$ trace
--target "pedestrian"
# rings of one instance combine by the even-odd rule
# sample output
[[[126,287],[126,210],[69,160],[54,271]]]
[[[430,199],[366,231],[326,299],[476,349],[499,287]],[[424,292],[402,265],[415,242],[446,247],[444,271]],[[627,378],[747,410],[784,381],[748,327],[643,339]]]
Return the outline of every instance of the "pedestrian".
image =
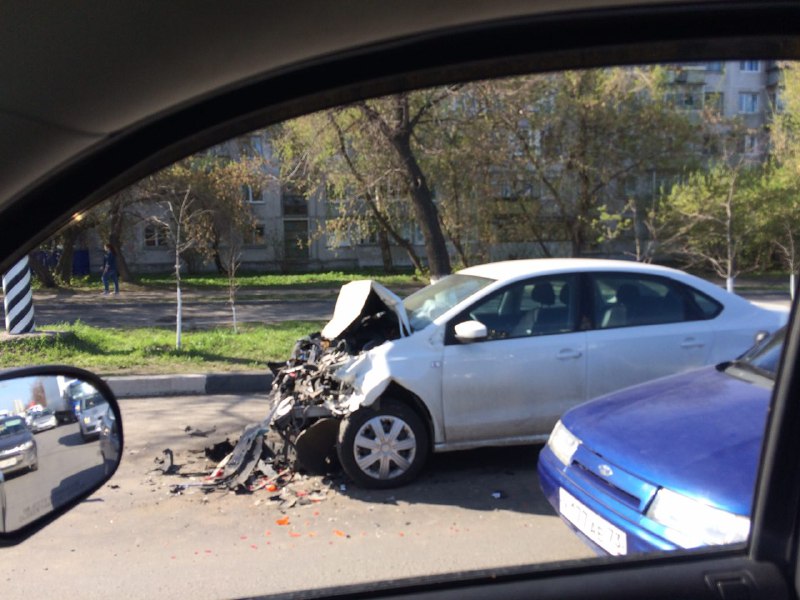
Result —
[[[102,278],[104,289],[104,294],[109,295],[109,281],[113,281],[114,285],[114,293],[115,295],[119,294],[119,289],[117,265],[115,252],[110,244],[107,242],[104,246],[104,252]]]

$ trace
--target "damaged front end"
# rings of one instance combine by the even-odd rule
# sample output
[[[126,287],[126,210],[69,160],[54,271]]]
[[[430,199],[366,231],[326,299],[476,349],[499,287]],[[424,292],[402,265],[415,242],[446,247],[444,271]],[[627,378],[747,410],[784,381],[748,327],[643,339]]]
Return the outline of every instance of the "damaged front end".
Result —
[[[343,286],[338,297],[333,317],[322,331],[297,341],[289,359],[282,363],[269,363],[274,377],[270,395],[270,409],[264,420],[247,428],[230,454],[225,457],[207,480],[210,484],[250,490],[257,488],[271,475],[297,470],[320,474],[330,471],[335,462],[340,420],[358,409],[365,400],[365,396],[353,388],[353,379],[347,375],[368,350],[412,333],[400,298],[376,282],[365,280],[352,282]]]

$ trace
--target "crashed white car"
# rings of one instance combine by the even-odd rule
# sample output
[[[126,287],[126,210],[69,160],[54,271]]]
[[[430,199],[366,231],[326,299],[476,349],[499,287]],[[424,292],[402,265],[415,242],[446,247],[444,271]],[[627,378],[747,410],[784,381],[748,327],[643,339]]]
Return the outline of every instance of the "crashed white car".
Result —
[[[647,380],[734,358],[752,345],[757,335],[777,330],[786,320],[787,312],[761,308],[706,281],[677,270],[633,262],[585,259],[543,259],[499,262],[468,268],[446,277],[402,300],[374,281],[359,281],[342,287],[333,318],[320,334],[298,342],[291,360],[274,366],[273,407],[267,423],[286,445],[275,452],[291,452],[306,467],[322,459],[333,446],[344,470],[359,486],[388,487],[404,484],[419,474],[429,452],[544,441],[563,411],[589,398]]]

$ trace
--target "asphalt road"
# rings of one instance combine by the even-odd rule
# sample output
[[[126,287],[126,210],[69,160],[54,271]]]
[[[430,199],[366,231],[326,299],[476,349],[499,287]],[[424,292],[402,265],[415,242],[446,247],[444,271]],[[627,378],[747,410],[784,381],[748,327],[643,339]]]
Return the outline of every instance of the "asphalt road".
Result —
[[[206,473],[214,466],[203,457],[202,448],[226,438],[236,439],[245,424],[263,419],[267,400],[261,396],[204,396],[122,400],[125,445],[123,462],[111,481],[81,505],[16,548],[0,550],[0,572],[4,598],[104,598],[112,595],[128,598],[176,597],[205,598],[236,597],[480,569],[502,572],[505,567],[591,557],[590,553],[555,515],[539,491],[535,468],[538,447],[519,447],[436,455],[415,484],[394,490],[372,491],[358,489],[338,477],[297,478],[288,488],[315,494],[315,502],[290,506],[272,498],[280,494],[264,491],[245,496],[218,491],[207,495],[192,487],[178,495],[169,493],[171,486],[193,480],[164,474],[156,461],[167,447],[172,450],[180,473]]]
[[[173,292],[161,290],[144,292],[122,292],[119,296],[97,293],[37,292],[34,296],[34,310],[37,329],[46,329],[47,325],[63,322],[72,322],[78,319],[87,324],[103,327],[115,327],[174,326],[176,315],[176,304]],[[238,323],[275,323],[290,320],[328,320],[332,316],[336,299],[336,290],[294,292],[289,295],[261,290],[244,294],[236,304]],[[183,296],[183,325],[187,330],[230,325],[232,320],[231,311],[220,292],[191,291]],[[743,292],[743,296],[757,303],[784,308],[789,306],[788,294],[773,292]],[[0,305],[0,315],[4,311]]]
[[[6,528],[10,531],[15,530],[58,507],[98,484],[103,477],[103,463],[97,440],[86,444],[82,441],[77,422],[35,434],[39,465],[37,472],[20,471],[6,476],[5,489],[7,503]]]
[[[48,324],[74,321],[78,319],[87,324],[100,327],[125,327],[174,326],[176,318],[176,305],[174,301],[158,301],[143,303],[137,299],[127,300],[124,294],[105,296],[99,294],[90,301],[80,303],[36,302],[34,309],[35,322],[38,329],[46,328]],[[290,320],[327,320],[332,316],[335,300],[266,300],[237,302],[237,322],[242,323],[275,323]],[[223,302],[198,300],[184,302],[182,314],[183,325],[187,330],[230,325],[233,317],[229,306]]]

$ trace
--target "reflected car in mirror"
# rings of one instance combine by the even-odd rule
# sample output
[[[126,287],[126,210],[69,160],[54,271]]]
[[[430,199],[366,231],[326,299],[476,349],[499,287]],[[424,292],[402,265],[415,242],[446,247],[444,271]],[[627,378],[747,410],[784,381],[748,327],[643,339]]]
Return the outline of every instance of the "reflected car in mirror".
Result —
[[[9,371],[0,374],[0,409],[6,416],[0,417],[0,470],[5,477],[0,482],[0,499],[4,499],[3,506],[4,514],[0,529],[0,545],[22,541],[40,525],[72,506],[102,485],[118,464],[122,446],[122,433],[118,406],[106,384],[90,373],[69,367],[35,367]],[[56,411],[64,405],[71,407],[64,392],[68,385],[81,390],[82,418],[87,415],[91,423],[69,422],[59,426]],[[108,433],[104,442],[96,440],[102,436],[103,424]],[[30,429],[25,422],[25,416],[31,416],[33,425]],[[79,375],[80,385],[74,386],[75,375]]]
[[[111,406],[109,404],[100,419],[100,429],[99,440],[100,452],[103,459],[104,471],[106,475],[111,475],[119,461],[120,453],[120,439],[118,430],[116,417]]]
[[[23,470],[35,471],[38,467],[37,445],[32,433],[28,427],[23,416],[18,415],[0,418],[0,469],[5,475]]]

